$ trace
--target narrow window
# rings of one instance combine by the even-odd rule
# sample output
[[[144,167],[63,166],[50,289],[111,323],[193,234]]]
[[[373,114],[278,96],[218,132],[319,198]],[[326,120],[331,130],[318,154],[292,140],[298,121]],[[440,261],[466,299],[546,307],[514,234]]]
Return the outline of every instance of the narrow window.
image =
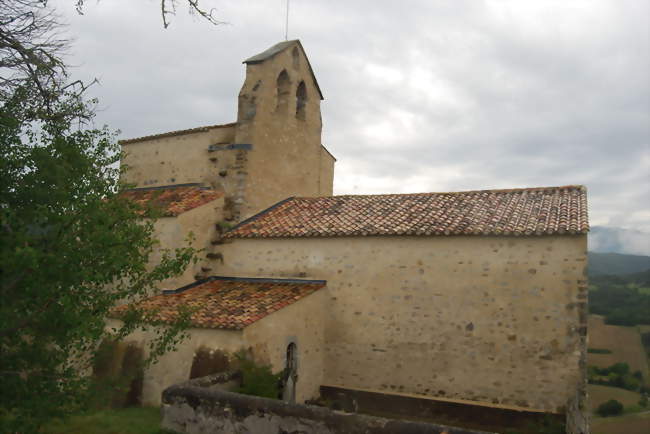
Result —
[[[297,47],[294,47],[292,51],[293,68],[296,70],[298,70],[300,65],[299,58],[299,51]]]
[[[296,116],[298,119],[305,120],[305,109],[307,98],[307,94],[306,87],[304,81],[301,81],[297,89],[296,94]]]
[[[276,112],[281,112],[286,113],[288,109],[288,105],[290,92],[290,79],[288,73],[284,69],[279,75],[277,79],[277,97]]]
[[[295,403],[296,396],[296,383],[298,378],[297,353],[297,348],[295,343],[290,343],[287,348],[286,353],[286,361],[284,373],[283,401],[291,403]]]

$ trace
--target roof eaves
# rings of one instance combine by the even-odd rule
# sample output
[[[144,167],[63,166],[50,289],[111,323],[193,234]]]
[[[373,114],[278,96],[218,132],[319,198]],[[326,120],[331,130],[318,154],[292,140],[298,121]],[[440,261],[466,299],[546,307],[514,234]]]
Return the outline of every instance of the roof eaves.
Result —
[[[177,294],[211,281],[231,281],[244,282],[267,283],[285,283],[308,284],[319,284],[326,285],[328,281],[317,279],[301,279],[279,278],[265,278],[243,277],[221,276],[210,276],[173,290],[162,290],[163,295]]]
[[[220,124],[192,128],[190,129],[178,130],[157,134],[128,139],[119,140],[118,143],[122,145],[126,145],[145,141],[163,138],[203,132],[206,132],[212,129],[221,128],[226,128],[231,127],[236,125],[236,121],[232,123]]]
[[[210,188],[202,185],[201,183],[186,183],[184,184],[175,184],[159,186],[145,187],[140,187],[130,188],[123,191],[123,192],[140,191],[165,190],[175,188],[188,187],[195,187],[208,190]]]

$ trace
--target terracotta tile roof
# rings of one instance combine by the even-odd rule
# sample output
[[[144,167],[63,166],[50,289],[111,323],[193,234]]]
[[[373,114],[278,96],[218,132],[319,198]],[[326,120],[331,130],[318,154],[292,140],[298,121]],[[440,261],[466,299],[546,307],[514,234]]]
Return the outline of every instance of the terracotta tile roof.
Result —
[[[241,223],[226,234],[227,238],[320,237],[385,235],[498,235],[504,236],[585,233],[589,230],[587,214],[586,187],[581,186],[472,191],[449,193],[435,193],[368,195],[303,198],[290,198]]]
[[[190,322],[194,327],[240,330],[266,316],[285,307],[326,286],[326,281],[282,279],[233,278],[225,277],[211,277],[174,291],[167,291],[163,294],[149,298],[137,304],[138,308],[151,312],[155,321],[172,322],[177,318],[179,307],[185,307],[192,310]],[[126,304],[112,310],[112,316],[118,318],[129,308]]]
[[[161,211],[163,216],[175,216],[193,209],[209,202],[223,196],[223,192],[217,191],[203,187],[198,184],[185,184],[183,185],[169,186],[146,188],[140,188],[124,191],[121,196],[128,198],[144,208],[152,207]]]
[[[118,142],[122,145],[126,145],[139,142],[150,140],[196,133],[209,131],[210,129],[231,127],[236,125],[236,123],[229,123],[225,124],[222,124],[198,127],[193,128],[162,133],[134,138],[121,140]]]

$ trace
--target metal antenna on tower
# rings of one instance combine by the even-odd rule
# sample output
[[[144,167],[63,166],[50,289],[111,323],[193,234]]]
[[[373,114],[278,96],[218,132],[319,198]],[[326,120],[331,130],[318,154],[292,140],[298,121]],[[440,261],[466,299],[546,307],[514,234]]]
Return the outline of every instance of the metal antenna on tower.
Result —
[[[285,41],[288,40],[288,34],[289,16],[289,6],[290,0],[286,0],[286,11],[285,30]]]

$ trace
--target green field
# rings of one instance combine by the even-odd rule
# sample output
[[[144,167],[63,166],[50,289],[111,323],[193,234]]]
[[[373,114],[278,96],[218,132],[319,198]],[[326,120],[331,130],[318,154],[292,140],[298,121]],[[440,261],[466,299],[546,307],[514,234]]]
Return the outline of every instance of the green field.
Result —
[[[589,384],[588,389],[589,409],[593,412],[601,404],[611,399],[615,399],[622,403],[626,407],[636,406],[641,397],[639,393],[620,388],[600,385]]]
[[[646,434],[650,433],[650,415],[649,411],[644,413],[623,415],[624,416],[601,418],[593,418],[591,422],[591,434]]]
[[[161,430],[160,425],[161,416],[159,408],[143,407],[145,408],[131,408],[99,411],[86,414],[73,416],[63,421],[57,421],[40,430],[44,434],[164,434],[171,433],[171,431]]]
[[[639,370],[642,374],[645,381],[648,382],[649,376],[646,352],[642,344],[641,337],[638,327],[629,327],[609,325],[605,324],[602,316],[596,315],[589,315],[588,321],[589,345],[592,348],[605,349],[613,351],[609,354],[588,353],[587,358],[588,365],[604,368],[619,362],[624,362],[628,364],[632,372]]]

